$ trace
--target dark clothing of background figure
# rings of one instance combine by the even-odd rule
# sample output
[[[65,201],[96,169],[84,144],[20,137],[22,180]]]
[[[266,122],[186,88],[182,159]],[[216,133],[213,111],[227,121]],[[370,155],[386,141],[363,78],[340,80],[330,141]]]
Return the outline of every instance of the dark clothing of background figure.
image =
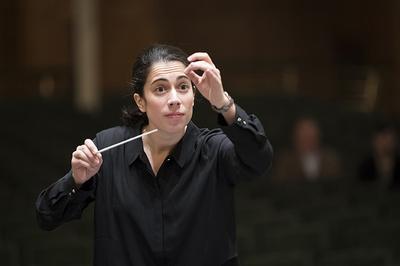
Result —
[[[375,181],[382,182],[384,186],[392,188],[396,187],[399,188],[400,186],[400,155],[395,155],[392,173],[391,177],[384,177],[380,176],[377,165],[376,161],[372,155],[370,155],[360,164],[359,171],[359,178],[364,181]],[[387,180],[381,180],[385,178]]]
[[[36,203],[38,220],[41,227],[48,230],[53,229],[65,222],[79,218],[88,204],[95,200],[95,239],[94,266],[121,266],[142,265],[150,266],[169,265],[173,266],[238,265],[235,226],[234,203],[234,188],[237,181],[264,174],[272,161],[272,149],[259,120],[253,115],[248,115],[238,105],[234,124],[228,126],[220,114],[219,122],[223,129],[200,129],[190,122],[184,136],[164,162],[155,177],[143,148],[142,139],[137,140],[103,153],[103,163],[99,172],[79,189],[74,188],[74,181],[70,172],[53,185],[41,192]],[[142,133],[139,126],[135,128],[119,127],[106,130],[97,134],[94,142],[99,149]]]

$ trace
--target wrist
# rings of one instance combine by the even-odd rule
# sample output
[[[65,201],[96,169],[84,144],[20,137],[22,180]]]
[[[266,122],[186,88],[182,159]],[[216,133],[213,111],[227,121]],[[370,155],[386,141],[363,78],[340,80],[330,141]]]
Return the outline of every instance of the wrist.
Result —
[[[78,179],[76,178],[73,171],[71,173],[72,179],[74,183],[74,186],[78,189],[82,186],[83,182],[82,182]]]
[[[225,91],[224,92],[224,103],[216,105],[212,104],[211,105],[212,108],[215,112],[220,113],[224,113],[226,112],[233,106],[234,102],[233,98]]]

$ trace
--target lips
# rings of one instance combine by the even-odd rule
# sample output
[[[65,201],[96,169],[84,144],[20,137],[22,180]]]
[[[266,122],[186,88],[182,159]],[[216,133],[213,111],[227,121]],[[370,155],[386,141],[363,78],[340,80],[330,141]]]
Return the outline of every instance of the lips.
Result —
[[[183,116],[184,114],[185,113],[177,112],[172,112],[174,113],[170,113],[166,114],[167,117],[172,118],[178,118]]]

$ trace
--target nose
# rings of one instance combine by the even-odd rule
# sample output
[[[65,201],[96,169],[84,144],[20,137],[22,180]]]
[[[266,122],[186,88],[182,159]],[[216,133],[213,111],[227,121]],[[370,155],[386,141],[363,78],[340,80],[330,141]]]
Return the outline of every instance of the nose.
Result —
[[[168,100],[168,106],[172,107],[177,106],[179,107],[181,105],[181,101],[175,89],[172,89],[170,93],[170,96]]]

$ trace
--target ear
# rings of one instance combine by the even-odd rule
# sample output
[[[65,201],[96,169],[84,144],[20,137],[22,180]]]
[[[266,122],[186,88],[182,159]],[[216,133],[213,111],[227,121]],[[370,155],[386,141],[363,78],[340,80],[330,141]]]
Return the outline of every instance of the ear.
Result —
[[[140,94],[134,93],[133,98],[136,104],[141,112],[145,112],[145,103],[144,99],[139,95]]]

